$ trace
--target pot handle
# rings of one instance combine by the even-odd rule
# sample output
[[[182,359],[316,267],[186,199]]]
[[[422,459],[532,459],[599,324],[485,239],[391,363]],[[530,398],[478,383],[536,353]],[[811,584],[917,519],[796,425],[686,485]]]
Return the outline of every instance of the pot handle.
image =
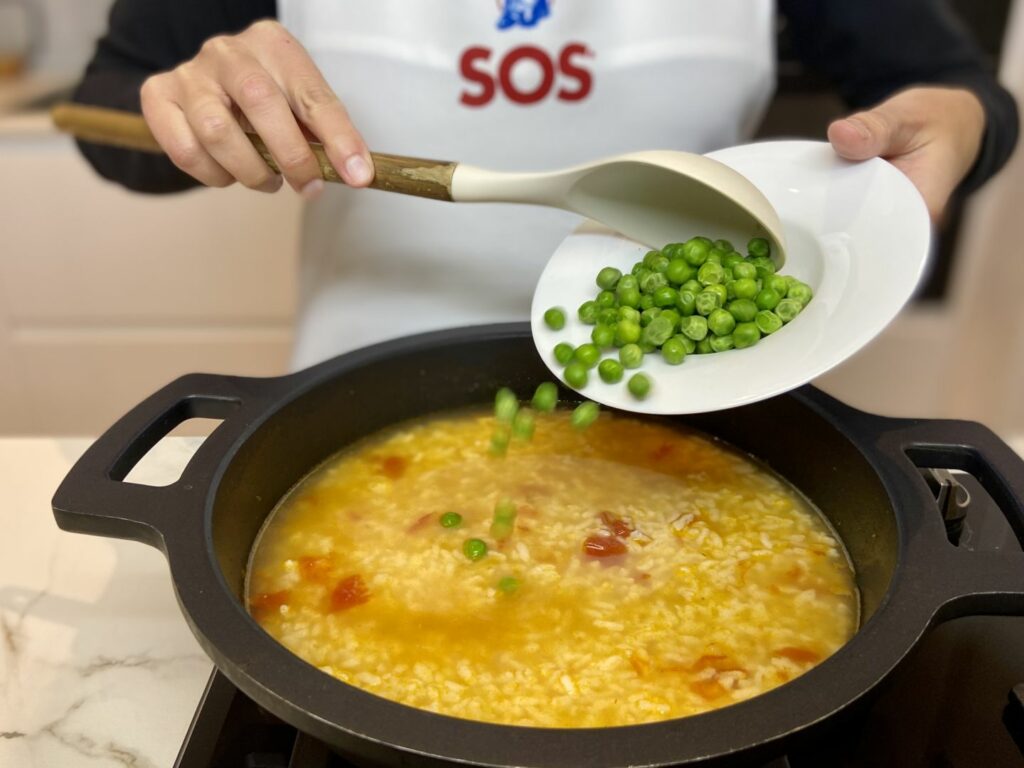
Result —
[[[166,551],[160,521],[188,515],[189,506],[202,506],[219,464],[239,439],[245,436],[265,412],[266,404],[280,380],[191,373],[174,381],[136,406],[99,437],[76,462],[53,496],[52,507],[58,527],[68,531],[141,541]],[[191,418],[214,418],[223,420],[201,444],[176,482],[162,488],[123,481],[126,476],[151,448],[179,424]]]
[[[952,420],[902,421],[898,431],[902,452],[916,467],[954,469],[970,473],[991,497],[1007,520],[1019,544],[1024,548],[1024,460],[991,430],[978,423]],[[988,614],[1024,614],[1024,551],[975,552],[951,546],[949,566],[935,576],[944,582],[947,598],[936,619],[943,620],[965,615]]]

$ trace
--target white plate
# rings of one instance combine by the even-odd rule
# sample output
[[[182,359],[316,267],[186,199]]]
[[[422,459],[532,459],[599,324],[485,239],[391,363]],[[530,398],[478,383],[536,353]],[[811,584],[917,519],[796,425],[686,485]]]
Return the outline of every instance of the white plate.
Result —
[[[781,141],[744,145],[714,152],[709,155],[745,175],[765,194],[780,215],[788,246],[787,263],[782,271],[808,283],[814,290],[814,299],[796,319],[752,348],[705,355],[689,355],[680,366],[668,366],[658,354],[646,355],[642,369],[654,383],[646,400],[638,401],[629,394],[625,384],[632,371],[617,385],[604,384],[594,369],[582,393],[588,398],[619,409],[654,414],[680,414],[720,410],[768,398],[806,383],[847,359],[883,330],[907,302],[921,278],[929,253],[931,228],[926,206],[913,184],[897,168],[880,159],[851,164],[838,158],[827,142]],[[560,245],[545,268],[534,295],[531,316],[533,336],[540,355],[560,380],[563,370],[552,354],[560,340],[576,345],[590,341],[591,328],[578,321],[577,307],[598,293],[594,278],[602,267],[615,266],[627,274],[648,249],[596,225],[587,223]],[[566,309],[567,325],[555,333],[543,323],[543,313],[553,305]],[[715,239],[715,232],[689,232],[678,235],[681,241],[699,233]]]

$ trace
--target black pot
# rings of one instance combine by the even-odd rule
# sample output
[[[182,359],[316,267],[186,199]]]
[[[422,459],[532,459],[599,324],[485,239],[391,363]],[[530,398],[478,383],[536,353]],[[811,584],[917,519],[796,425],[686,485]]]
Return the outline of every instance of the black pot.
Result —
[[[1006,514],[1018,538],[1024,541],[1024,463],[987,428],[968,422],[887,419],[856,411],[810,387],[738,409],[677,419],[752,453],[802,490],[828,517],[852,554],[863,603],[862,625],[856,635],[833,656],[799,678],[756,698],[702,715],[660,723],[615,728],[564,730],[499,726],[432,714],[379,698],[331,678],[287,651],[252,621],[243,606],[244,571],[254,538],[274,504],[304,475],[344,445],[394,422],[449,408],[490,401],[498,387],[506,384],[525,396],[550,375],[536,353],[527,326],[515,324],[434,333],[369,347],[287,377],[264,379],[191,374],[172,383],[124,416],[83,455],[58,490],[52,504],[58,524],[66,530],[137,540],[158,547],[166,554],[182,611],[206,653],[240,690],[282,719],[363,763],[411,766],[658,766],[745,762],[769,758],[864,698],[890,673],[934,622],[971,613],[1024,613],[1024,553],[974,553],[953,546],[919,467],[962,468],[976,477]],[[225,420],[201,446],[178,481],[164,488],[121,482],[138,460],[175,425],[192,416]]]

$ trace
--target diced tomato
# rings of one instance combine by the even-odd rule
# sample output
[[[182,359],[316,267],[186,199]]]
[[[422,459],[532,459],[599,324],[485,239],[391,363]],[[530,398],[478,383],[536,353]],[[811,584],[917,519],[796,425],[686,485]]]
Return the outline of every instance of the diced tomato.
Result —
[[[658,445],[650,454],[652,460],[659,461],[666,459],[674,450],[674,444],[666,442]]]
[[[391,479],[399,479],[405,472],[408,465],[408,460],[400,456],[392,456],[384,457],[380,462],[380,472]]]
[[[590,557],[601,558],[611,557],[625,555],[628,551],[625,543],[620,539],[614,536],[600,535],[592,535],[585,539],[583,545],[583,554]]]
[[[367,602],[370,597],[368,589],[361,575],[357,574],[341,579],[332,592],[330,598],[330,610],[335,611],[344,610]]]
[[[607,511],[601,511],[600,516],[602,522],[612,533],[616,537],[627,538],[633,533],[634,529],[627,521],[616,515]]]
[[[718,698],[724,694],[726,690],[717,680],[713,679],[695,681],[690,683],[691,689],[706,700],[713,700]]]
[[[413,522],[407,529],[407,533],[414,533],[422,530],[436,517],[434,513],[426,513]]]
[[[277,610],[283,605],[289,602],[290,598],[290,591],[286,589],[271,593],[260,593],[251,598],[249,603],[250,611],[257,619]]]
[[[299,572],[303,580],[314,582],[321,583],[327,580],[330,576],[331,570],[333,565],[332,560],[329,556],[305,556],[298,559]]]
[[[797,647],[784,647],[774,651],[773,655],[785,658],[800,664],[807,664],[819,662],[821,658],[820,654],[808,649]]]

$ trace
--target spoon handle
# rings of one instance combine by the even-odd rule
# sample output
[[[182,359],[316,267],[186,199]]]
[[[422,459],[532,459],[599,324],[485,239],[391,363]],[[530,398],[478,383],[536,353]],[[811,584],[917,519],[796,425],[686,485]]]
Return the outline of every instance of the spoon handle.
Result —
[[[152,134],[143,117],[135,113],[119,110],[68,103],[62,103],[51,110],[51,118],[58,129],[74,136],[82,141],[160,154],[163,150]],[[457,163],[373,152],[371,156],[374,163],[375,175],[370,187],[384,191],[452,202],[452,179]],[[321,143],[309,142],[320,168],[322,178],[327,182],[344,183],[341,176],[331,163]],[[261,138],[255,133],[247,132],[247,136],[271,169],[279,173],[278,166]]]

